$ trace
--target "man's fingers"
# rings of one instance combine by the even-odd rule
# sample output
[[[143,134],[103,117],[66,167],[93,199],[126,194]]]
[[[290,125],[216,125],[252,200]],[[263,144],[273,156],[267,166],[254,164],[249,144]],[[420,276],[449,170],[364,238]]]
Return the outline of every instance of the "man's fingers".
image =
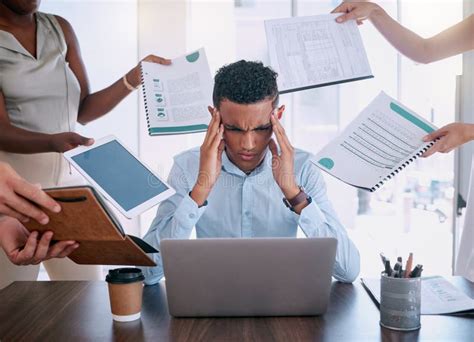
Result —
[[[221,142],[223,138],[223,133],[224,129],[222,123],[219,127],[217,134],[214,137],[214,141],[213,139],[211,147],[214,149],[218,149]]]
[[[220,120],[220,115],[218,111],[214,111],[214,120],[210,126],[209,126],[207,139],[206,139],[204,143],[208,146],[212,146],[214,140],[219,133],[221,123]]]
[[[212,118],[214,117],[214,108],[210,106],[208,106],[208,110]]]
[[[283,127],[277,118],[273,115],[272,116],[271,120],[273,125],[275,134],[277,138],[278,144],[280,145],[280,149],[283,151],[288,151],[292,149],[291,143],[290,143],[288,138]]]
[[[211,128],[215,120],[214,109],[213,107],[209,106],[208,105],[208,110],[211,116],[211,119],[208,126],[208,129],[207,129],[204,141],[205,143],[208,140],[210,133]]]
[[[269,148],[271,152],[273,157],[279,156],[278,155],[278,148],[276,143],[273,138],[272,138],[269,143]]]
[[[211,120],[210,120],[206,134],[205,141],[208,139],[212,128],[217,119],[215,114],[216,112],[216,111],[213,107],[209,106],[208,105],[208,110],[211,116]]]
[[[44,208],[56,213],[60,212],[61,208],[59,204],[37,186],[31,184],[22,179],[17,179],[14,184],[14,191],[23,197],[32,201]],[[28,215],[36,219],[36,217]]]
[[[218,158],[221,162],[222,158],[223,151],[225,150],[225,141],[223,140],[221,140],[218,147]]]
[[[281,131],[282,127],[280,126],[277,118],[273,115],[271,117],[271,122],[273,126],[273,132],[274,132],[277,139],[278,143],[280,146],[281,149],[282,147],[283,142],[282,139],[282,135]]]

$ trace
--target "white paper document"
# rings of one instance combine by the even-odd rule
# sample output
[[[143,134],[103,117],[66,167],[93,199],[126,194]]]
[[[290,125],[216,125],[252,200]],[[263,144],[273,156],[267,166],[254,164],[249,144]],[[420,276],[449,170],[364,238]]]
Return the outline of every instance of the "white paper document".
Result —
[[[334,20],[341,14],[327,14],[321,15],[269,20],[265,21],[266,34],[271,66],[278,74],[278,85],[280,93],[284,93],[346,82],[354,81],[373,77],[360,33],[356,23],[354,20],[339,24]]]
[[[423,142],[422,138],[437,128],[426,120],[394,99],[382,92],[347,126],[347,127],[340,135],[324,147],[316,156],[314,164],[335,177],[351,185],[371,191],[377,190],[384,182],[393,177],[412,162],[431,146],[433,142]]]
[[[143,92],[149,135],[161,135],[191,133],[206,131],[211,117],[207,108],[212,102],[213,81],[204,48],[192,53],[173,59],[171,65],[161,65],[156,63],[146,62],[141,62]]]
[[[426,277],[421,279],[421,315],[451,314],[463,312],[471,314],[474,313],[474,300],[461,291],[444,278],[439,276],[432,277]],[[370,278],[363,278],[362,281],[364,285],[380,304],[380,279]]]

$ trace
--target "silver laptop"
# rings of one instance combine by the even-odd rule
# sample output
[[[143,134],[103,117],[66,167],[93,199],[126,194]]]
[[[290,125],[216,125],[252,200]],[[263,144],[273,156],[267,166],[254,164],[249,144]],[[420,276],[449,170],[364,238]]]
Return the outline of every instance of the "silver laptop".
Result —
[[[256,316],[309,316],[323,314],[327,308],[331,284],[331,278],[335,259],[337,240],[333,238],[307,238],[303,239],[289,238],[218,238],[190,240],[169,239],[161,241],[161,250],[165,277],[169,311],[172,316],[181,317]]]

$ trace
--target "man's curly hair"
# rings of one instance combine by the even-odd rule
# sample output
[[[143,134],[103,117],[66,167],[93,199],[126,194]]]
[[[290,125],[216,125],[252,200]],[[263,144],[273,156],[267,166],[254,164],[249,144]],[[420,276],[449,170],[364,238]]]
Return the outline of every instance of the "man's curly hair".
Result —
[[[273,99],[273,109],[278,105],[279,94],[278,96],[277,78],[278,74],[268,67],[266,67],[260,62],[256,62],[241,60],[240,61],[220,67],[215,76],[215,81],[213,93],[213,102],[215,107],[219,108],[222,101],[225,100],[240,104],[253,104],[264,100]]]

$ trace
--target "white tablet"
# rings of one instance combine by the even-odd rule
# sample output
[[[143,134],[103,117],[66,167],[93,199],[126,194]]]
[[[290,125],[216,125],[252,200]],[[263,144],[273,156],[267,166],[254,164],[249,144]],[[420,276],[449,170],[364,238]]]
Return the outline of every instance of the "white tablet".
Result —
[[[173,195],[175,191],[155,173],[145,165],[135,156],[114,136],[107,136],[97,141],[90,147],[81,146],[64,153],[65,158],[106,198],[123,214],[128,218],[134,217]]]

